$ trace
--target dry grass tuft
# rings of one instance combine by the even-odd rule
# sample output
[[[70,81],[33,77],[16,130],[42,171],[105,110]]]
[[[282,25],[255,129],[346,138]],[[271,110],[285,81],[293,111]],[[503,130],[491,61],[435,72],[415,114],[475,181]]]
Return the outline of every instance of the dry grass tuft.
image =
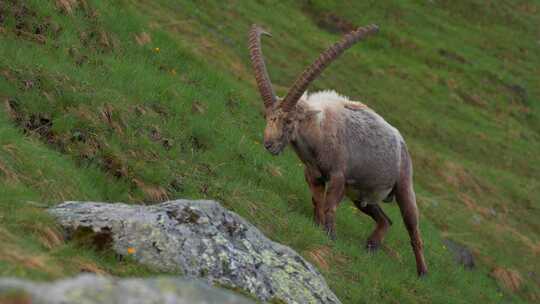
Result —
[[[282,169],[278,166],[272,165],[268,164],[270,165],[267,165],[266,170],[268,173],[274,177],[281,177],[283,176]]]
[[[103,156],[103,163],[102,165],[104,170],[109,173],[113,176],[117,178],[124,178],[128,177],[129,173],[127,165],[125,159],[120,156],[111,153]]]
[[[116,43],[115,42],[112,36],[108,33],[102,30],[101,29],[98,33],[99,37],[98,41],[101,47],[102,47],[105,49],[109,49],[114,48]]]
[[[61,233],[56,230],[56,229],[49,227],[44,227],[41,229],[39,229],[39,240],[42,245],[48,249],[52,249],[60,246],[64,244],[64,239]]]
[[[491,213],[490,209],[480,206],[475,202],[473,198],[464,193],[458,193],[458,196],[461,202],[465,204],[469,209],[477,212],[485,217],[490,217]]]
[[[86,260],[76,260],[75,262],[80,271],[81,272],[98,274],[99,275],[109,275],[109,272],[108,272],[100,267],[94,263]]]
[[[499,233],[509,233],[522,242],[530,251],[533,255],[538,256],[540,255],[540,242],[536,242],[536,243],[528,237],[519,232],[518,230],[508,225],[507,225],[500,223],[496,223],[495,226],[495,230]]]
[[[18,175],[6,164],[1,160],[0,161],[0,177],[5,177],[2,179],[4,183],[10,184],[16,184],[20,182]]]
[[[197,114],[203,114],[207,112],[207,108],[209,108],[204,104],[200,102],[196,101],[194,101],[191,109],[192,113]]]
[[[141,33],[136,35],[135,34],[135,39],[138,45],[143,46],[151,42],[152,41],[151,37],[148,33],[144,32]]]
[[[387,245],[383,244],[382,246],[382,250],[389,256],[396,260],[400,263],[403,263],[403,260],[401,254],[396,250],[392,248]]]
[[[335,263],[338,264],[343,265],[347,263],[346,257],[333,251],[331,247],[322,245],[324,246],[317,247],[311,250],[306,251],[305,257],[306,255],[309,260],[316,264],[319,268],[326,271],[329,270],[331,264]]]
[[[4,98],[4,104],[6,113],[7,113],[12,120],[15,120],[18,116],[15,108],[14,107],[14,106],[10,100],[10,98]],[[6,70],[1,72],[0,71],[0,75],[4,76],[4,77],[8,78],[9,74],[6,74],[10,72]]]
[[[328,258],[333,254],[331,249],[327,246],[322,246],[311,250],[307,251],[307,255],[309,259],[313,262],[321,269],[325,270],[325,271],[329,269]]]
[[[15,246],[2,246],[0,249],[0,259],[9,263],[17,264],[29,269],[33,269],[43,271],[50,274],[57,275],[59,271],[59,269],[52,266],[48,258],[42,255],[36,254],[27,254],[25,250]]]
[[[505,287],[505,288],[514,292],[519,290],[523,281],[523,280],[519,272],[515,270],[500,268],[502,267],[495,267],[490,274],[494,278],[496,279],[498,283]]]
[[[76,8],[80,5],[86,6],[86,4],[85,0],[56,0],[56,4],[58,8],[67,14],[72,14]]]
[[[445,161],[439,173],[445,180],[450,185],[457,189],[461,189],[472,188],[476,194],[480,194],[482,191],[481,187],[476,183],[476,178],[469,173],[463,166],[457,163],[449,161]]]
[[[100,113],[102,121],[109,125],[112,129],[118,133],[118,134],[123,135],[123,130],[122,125],[126,125],[122,122],[124,121],[117,122],[116,119],[118,115],[115,115],[113,106],[109,104],[105,104],[100,111]]]
[[[14,237],[6,230],[1,227],[0,228],[0,241],[1,243],[5,243],[13,241]]]
[[[484,108],[488,106],[488,102],[483,99],[483,98],[476,94],[470,94],[466,91],[458,90],[457,93],[462,100],[466,103]]]
[[[169,197],[167,192],[163,187],[159,186],[147,185],[142,181],[138,179],[134,178],[133,181],[134,184],[141,189],[145,196],[145,200],[147,200],[150,202],[156,203],[163,202],[169,200]]]

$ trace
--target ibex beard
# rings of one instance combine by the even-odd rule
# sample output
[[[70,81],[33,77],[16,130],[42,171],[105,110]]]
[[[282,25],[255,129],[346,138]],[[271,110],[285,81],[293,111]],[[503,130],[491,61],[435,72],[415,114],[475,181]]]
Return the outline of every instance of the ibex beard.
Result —
[[[267,72],[261,49],[261,34],[270,35],[254,24],[249,33],[249,50],[257,84],[265,109],[266,127],[264,133],[264,147],[274,155],[281,153],[287,145],[291,145],[297,155],[305,166],[305,178],[312,194],[315,223],[323,227],[331,239],[335,239],[335,214],[338,206],[345,196],[349,197],[360,210],[372,218],[376,223],[376,228],[368,238],[366,246],[368,250],[377,250],[392,222],[379,205],[381,201],[390,202],[396,200],[411,241],[412,248],[416,259],[417,273],[421,276],[428,272],[423,253],[423,244],[418,225],[419,216],[413,186],[413,174],[412,163],[404,140],[399,131],[368,107],[361,103],[352,101],[332,91],[326,91],[310,94],[306,92],[308,85],[334,60],[353,44],[378,31],[378,27],[374,25],[359,28],[345,35],[341,40],[330,47],[319,56],[317,60],[300,75],[284,98],[277,98]]]

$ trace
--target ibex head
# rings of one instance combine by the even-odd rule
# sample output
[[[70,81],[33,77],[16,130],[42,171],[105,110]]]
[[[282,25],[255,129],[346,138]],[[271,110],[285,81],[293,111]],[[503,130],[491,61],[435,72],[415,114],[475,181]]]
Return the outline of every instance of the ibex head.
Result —
[[[290,89],[287,95],[282,99],[277,98],[272,86],[264,61],[261,48],[261,35],[272,36],[257,25],[253,25],[249,33],[249,46],[251,61],[255,74],[256,82],[264,104],[265,110],[265,117],[267,122],[264,134],[264,146],[271,153],[275,155],[280,153],[285,148],[292,138],[299,121],[309,116],[314,113],[306,113],[297,109],[296,105],[311,82],[316,79],[327,66],[347,49],[368,35],[378,31],[378,27],[374,25],[359,28],[345,35],[341,40],[330,47],[320,55],[316,61],[304,71],[296,80]]]

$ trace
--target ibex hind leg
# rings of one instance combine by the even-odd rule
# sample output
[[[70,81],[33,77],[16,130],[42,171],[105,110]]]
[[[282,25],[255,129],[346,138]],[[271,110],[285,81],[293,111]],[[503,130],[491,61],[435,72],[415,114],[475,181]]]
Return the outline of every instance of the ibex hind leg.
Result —
[[[423,276],[427,274],[427,268],[423,252],[423,243],[418,225],[418,218],[419,218],[412,178],[412,165],[408,153],[404,147],[402,162],[403,165],[400,176],[396,189],[396,199],[400,209],[402,217],[410,238],[413,251],[415,256],[418,276]]]
[[[354,201],[355,205],[364,213],[371,217],[376,223],[376,228],[368,238],[366,244],[366,249],[369,251],[375,251],[380,248],[380,246],[388,229],[389,229],[392,224],[392,222],[388,216],[384,212],[380,206],[376,204],[369,204],[362,206],[362,203],[358,201]]]

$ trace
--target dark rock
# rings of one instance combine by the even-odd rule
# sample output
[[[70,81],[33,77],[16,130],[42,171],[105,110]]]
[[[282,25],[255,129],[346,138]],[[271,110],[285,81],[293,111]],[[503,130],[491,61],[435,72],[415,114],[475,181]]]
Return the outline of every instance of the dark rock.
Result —
[[[150,206],[85,202],[67,202],[49,210],[66,230],[72,233],[82,228],[91,229],[96,233],[107,233],[111,235],[113,248],[119,255],[130,255],[141,263],[158,270],[170,272],[180,272],[191,277],[200,277],[210,283],[246,291],[263,301],[280,300],[286,303],[340,303],[317,270],[293,250],[268,239],[256,228],[236,214],[225,209],[219,203],[212,201],[200,201],[178,200]]]
[[[528,93],[526,89],[522,86],[517,84],[506,84],[507,88],[514,94],[517,100],[518,101],[524,105],[529,105],[528,100]]]
[[[459,264],[464,265],[465,269],[472,270],[475,266],[474,258],[473,254],[470,249],[463,245],[459,243],[449,239],[443,239],[443,242],[452,253],[453,253],[455,261]]]
[[[465,64],[469,64],[465,57],[462,56],[455,52],[449,50],[443,49],[439,49],[438,52],[441,56],[460,63]]]
[[[540,274],[537,273],[533,271],[527,273],[530,279],[540,287]]]
[[[321,15],[317,23],[318,26],[323,29],[333,33],[347,33],[357,28],[357,26],[340,16],[332,12],[328,12]]]

